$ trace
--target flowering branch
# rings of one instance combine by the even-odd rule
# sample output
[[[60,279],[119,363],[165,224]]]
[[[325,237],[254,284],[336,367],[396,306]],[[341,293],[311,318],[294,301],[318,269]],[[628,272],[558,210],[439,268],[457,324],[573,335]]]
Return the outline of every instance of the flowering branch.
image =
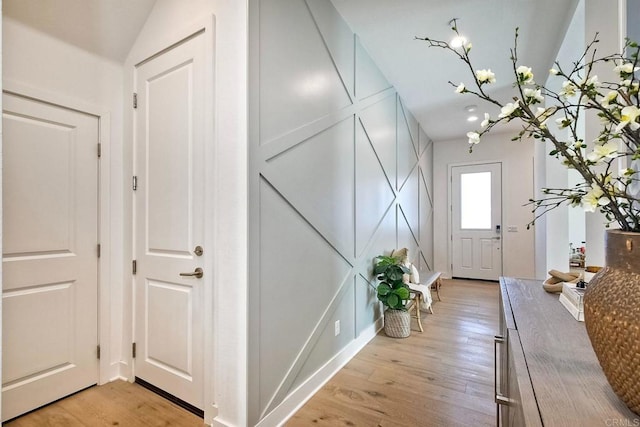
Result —
[[[470,55],[472,44],[466,41],[459,47],[453,47],[446,42],[426,37],[415,39],[427,42],[429,46],[444,49],[456,55],[471,72],[473,80],[471,88],[462,83],[456,85],[450,81],[456,93],[472,95],[500,108],[498,118],[492,118],[486,112],[479,131],[467,133],[471,153],[484,135],[500,124],[516,119],[522,121],[522,128],[512,140],[535,139],[552,142],[553,149],[549,154],[580,174],[585,181],[571,189],[543,189],[544,198],[529,201],[535,215],[531,225],[544,214],[562,205],[581,206],[587,211],[593,212],[597,209],[605,215],[609,224],[615,222],[625,231],[640,231],[640,176],[636,167],[629,167],[621,171],[615,170],[616,162],[622,158],[629,164],[640,163],[640,99],[638,95],[640,84],[634,73],[639,70],[639,45],[628,40],[624,46],[630,58],[621,53],[598,56],[596,46],[599,41],[597,33],[570,70],[563,70],[557,61],[549,73],[563,79],[561,90],[557,92],[535,82],[531,68],[518,64],[518,30],[516,27],[514,45],[510,52],[517,93],[510,102],[504,104],[491,97],[485,89],[496,81],[496,75],[489,69],[477,69],[473,66]],[[586,110],[593,110],[600,119],[602,127],[589,152],[578,124]],[[610,62],[620,80],[600,82],[597,75],[593,74],[594,65]],[[562,132],[550,130],[547,124],[553,117],[559,130],[566,130],[569,136],[565,137]],[[460,37],[455,18],[451,29]]]

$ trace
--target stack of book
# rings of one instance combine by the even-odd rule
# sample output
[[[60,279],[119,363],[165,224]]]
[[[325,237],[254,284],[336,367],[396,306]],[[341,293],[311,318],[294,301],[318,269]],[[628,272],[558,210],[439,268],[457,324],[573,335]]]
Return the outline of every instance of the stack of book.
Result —
[[[584,288],[577,288],[575,284],[564,282],[562,292],[559,298],[560,303],[569,311],[576,320],[580,321],[584,321],[584,305],[583,307]]]

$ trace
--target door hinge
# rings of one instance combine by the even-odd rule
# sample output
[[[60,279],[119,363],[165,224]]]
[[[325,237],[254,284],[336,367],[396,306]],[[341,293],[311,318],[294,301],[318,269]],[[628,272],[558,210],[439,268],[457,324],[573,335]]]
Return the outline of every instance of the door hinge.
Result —
[[[101,349],[99,344],[97,347],[97,359],[99,360],[101,356]]]
[[[101,254],[101,244],[97,244],[97,257],[100,258]]]
[[[132,343],[132,357],[135,358],[136,358],[136,343],[134,343],[136,342]]]
[[[98,146],[97,149],[97,154],[98,158],[101,158],[101,143],[98,143],[97,146]]]
[[[137,189],[138,184],[137,180],[137,176],[133,176],[132,185],[133,191],[136,191]]]
[[[136,109],[137,109],[138,104],[137,93],[133,93],[133,108]]]
[[[138,261],[134,260],[132,262],[132,273],[135,275],[137,272],[137,262]]]

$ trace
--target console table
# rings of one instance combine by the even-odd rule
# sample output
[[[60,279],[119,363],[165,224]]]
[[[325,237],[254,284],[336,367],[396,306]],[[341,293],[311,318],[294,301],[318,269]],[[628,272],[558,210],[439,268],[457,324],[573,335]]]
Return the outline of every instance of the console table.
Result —
[[[575,320],[558,301],[558,295],[545,292],[540,281],[509,278],[500,278],[500,333],[496,337],[494,346],[496,370],[496,396],[498,425],[517,426],[640,426],[640,416],[633,413],[617,397],[607,382],[591,346],[584,324]]]

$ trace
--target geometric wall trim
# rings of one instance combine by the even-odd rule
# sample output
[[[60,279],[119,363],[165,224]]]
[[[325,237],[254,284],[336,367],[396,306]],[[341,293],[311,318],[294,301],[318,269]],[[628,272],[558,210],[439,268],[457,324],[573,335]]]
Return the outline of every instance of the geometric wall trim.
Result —
[[[365,131],[383,168],[388,180],[395,186],[396,168],[397,157],[396,156],[397,147],[396,140],[396,95],[388,96],[380,101],[363,109],[359,115]]]
[[[363,264],[360,271],[361,277],[370,282],[373,285],[377,284],[373,275],[374,262],[374,258],[379,255],[390,255],[392,250],[398,247],[397,234],[397,205],[393,204],[380,222],[371,242],[367,248],[363,256],[359,258]]]
[[[424,170],[420,169],[419,188],[420,210],[420,234],[419,236],[420,242],[425,242],[420,246],[425,259],[425,263],[430,271],[433,264],[433,206],[431,197],[429,193],[429,186],[424,176]]]
[[[416,165],[418,160],[416,147],[413,142],[408,123],[403,112],[400,101],[398,102],[397,115],[397,159],[398,171],[397,175],[398,179],[397,184],[397,189],[401,189],[409,175]]]
[[[306,0],[307,5],[311,11],[315,22],[336,66],[349,93],[354,95],[355,89],[354,36],[349,27],[335,8],[326,2],[314,0]],[[387,83],[385,89],[391,86]]]
[[[259,345],[261,378],[260,385],[260,399],[262,408],[267,405],[292,366],[298,354],[302,350],[330,303],[351,273],[351,265],[332,248],[292,207],[263,179],[260,188],[260,238],[261,258],[259,275],[260,279],[259,299],[260,303],[260,329],[261,333]],[[296,304],[297,297],[302,297],[304,304]],[[307,275],[302,275],[298,267],[303,267]]]
[[[406,216],[402,210],[400,205],[398,205],[397,225],[398,245],[401,248],[406,247],[409,251],[409,259],[413,260],[417,259],[419,246],[418,240],[412,231]]]
[[[419,155],[423,155],[422,154],[427,147],[427,145],[432,142],[431,141],[426,134],[422,128],[420,128],[418,133],[419,135],[419,140],[418,138],[419,144]]]
[[[405,105],[405,103],[401,101],[399,104],[401,107],[408,125],[411,136],[412,141],[417,154],[422,152],[419,148],[420,127],[418,122]]]
[[[354,153],[354,118],[349,117],[267,160],[262,173],[276,189],[326,238],[343,253],[352,254],[354,234],[354,182],[353,175]]]
[[[260,70],[260,81],[269,83],[260,85],[260,135],[261,143],[267,143],[275,138],[316,120],[351,104],[351,99],[342,81],[323,39],[318,31],[311,13],[304,0],[265,0],[259,2],[260,23],[259,30]]]
[[[373,236],[382,218],[389,209],[395,198],[393,189],[385,174],[374,149],[360,121],[356,127],[356,165],[355,169],[356,189],[356,195],[355,204],[357,229],[356,230],[356,256],[360,255]]]
[[[298,394],[292,392],[321,372],[323,367],[379,320],[383,309],[377,300],[373,273],[374,257],[407,246],[410,258],[424,273],[433,266],[432,217],[432,145],[423,130],[329,0],[250,0],[249,173],[249,361],[249,426],[258,423],[280,405]],[[336,336],[334,326],[339,320],[341,332]]]
[[[348,280],[341,289],[335,300],[331,305],[331,309],[327,312],[314,336],[311,338],[307,347],[308,357],[302,358],[304,362],[298,371],[297,375],[286,391],[291,392],[325,364],[324,351],[315,351],[318,349],[323,349],[330,348],[335,354],[348,345],[350,341],[356,337],[355,330],[355,317],[351,315],[354,304],[355,293],[353,280]],[[340,334],[336,337],[334,333],[334,326],[336,320],[340,320]]]
[[[368,97],[381,92],[391,87],[389,83],[361,44],[359,39],[356,35],[355,48],[356,78],[356,94],[358,99],[362,100]]]
[[[411,232],[416,240],[418,240],[420,236],[420,208],[419,185],[420,176],[418,167],[415,167],[407,179],[398,197],[399,207],[405,217]]]
[[[355,318],[356,322],[355,327],[355,336],[359,336],[361,332],[367,329],[374,322],[382,316],[382,308],[378,301],[376,288],[367,280],[359,275],[356,277],[355,292],[355,300],[356,314]]]

